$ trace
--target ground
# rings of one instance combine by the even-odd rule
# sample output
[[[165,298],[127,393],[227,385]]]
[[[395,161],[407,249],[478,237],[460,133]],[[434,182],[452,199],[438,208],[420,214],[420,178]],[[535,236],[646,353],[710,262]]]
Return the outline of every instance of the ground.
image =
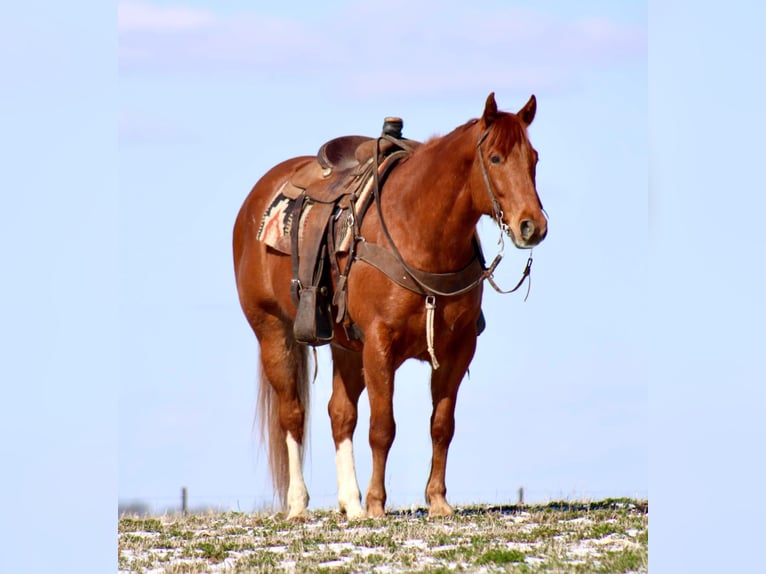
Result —
[[[121,516],[119,522],[119,572],[167,573],[228,572],[269,572],[326,573],[371,572],[383,573],[416,572],[602,572],[607,573],[648,572],[648,502],[620,499],[594,502],[556,502],[543,505],[472,506],[457,508],[454,518],[429,519],[424,509],[395,510],[382,520],[347,521],[339,512],[325,510],[311,511],[303,521],[288,521],[279,513],[213,513],[151,517]]]

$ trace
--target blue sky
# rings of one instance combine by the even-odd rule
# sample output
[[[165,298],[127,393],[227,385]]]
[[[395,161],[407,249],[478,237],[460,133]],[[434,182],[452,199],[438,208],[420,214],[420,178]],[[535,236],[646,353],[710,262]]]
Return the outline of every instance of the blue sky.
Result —
[[[496,90],[500,107],[513,110],[536,92],[540,108],[530,136],[541,153],[540,192],[552,219],[550,236],[536,252],[531,299],[486,295],[489,325],[460,398],[458,428],[448,468],[450,495],[455,502],[512,498],[518,484],[542,497],[652,492],[652,572],[745,570],[760,542],[756,500],[763,487],[764,319],[762,134],[766,128],[763,105],[761,5],[730,1],[725,11],[689,2],[651,3],[649,32],[644,3],[515,3],[541,49],[532,51],[507,34],[480,33],[458,39],[473,48],[461,53],[456,78],[428,92],[426,61],[445,68],[446,57],[433,48],[457,22],[502,23],[505,3],[484,4],[488,17],[441,12],[438,19],[407,5],[400,31],[420,47],[414,63],[388,64],[386,77],[400,80],[378,98],[344,70],[371,50],[351,47],[342,67],[317,66],[310,48],[328,46],[319,25],[332,17],[302,10],[302,21],[275,4],[259,17],[241,3],[159,3],[154,6],[202,12],[217,59],[202,62],[184,57],[190,31],[117,31],[117,3],[4,5],[0,39],[2,231],[2,373],[5,400],[0,401],[3,513],[4,566],[21,571],[103,571],[114,566],[115,499],[145,498],[156,507],[175,503],[180,485],[189,485],[193,503],[257,505],[266,485],[251,433],[256,353],[254,339],[236,306],[229,252],[232,217],[257,176],[284,157],[316,149],[322,141],[340,133],[376,133],[385,114],[401,114],[410,138],[442,133],[478,114],[487,91]],[[388,483],[392,505],[421,501],[427,453],[426,371],[408,364],[399,378],[396,397],[399,428]],[[286,62],[310,61],[311,69],[280,76],[256,59],[226,58],[222,38],[230,30],[230,46],[257,46],[230,26],[261,21],[267,16],[307,34]],[[334,481],[325,403],[329,369],[324,363],[316,387],[308,479],[315,504],[333,505]],[[595,17],[619,29],[618,45],[588,40],[575,24]],[[509,285],[523,266],[523,253],[509,254],[497,275]],[[123,52],[130,34],[151,52],[128,65]],[[484,457],[483,438],[501,430],[503,456]],[[361,425],[357,447],[363,489],[368,477],[364,429]],[[561,30],[571,33],[566,54],[551,47]],[[484,74],[462,77],[473,65]],[[350,21],[369,21],[351,10]]]
[[[271,501],[252,430],[256,352],[255,340],[238,307],[232,272],[230,236],[235,213],[255,180],[282,158],[314,152],[323,141],[344,133],[376,134],[386,114],[403,116],[408,137],[420,139],[448,131],[481,113],[487,93],[496,91],[500,107],[515,111],[535,92],[540,108],[530,136],[541,155],[538,188],[551,218],[550,238],[535,252],[534,285],[529,301],[487,293],[484,306],[490,322],[461,393],[448,473],[450,499],[457,503],[514,501],[518,487],[524,485],[529,501],[564,497],[647,496],[647,396],[645,335],[647,55],[646,10],[642,3],[626,3],[618,10],[584,4],[576,12],[557,3],[508,7],[502,3],[446,10],[442,3],[332,4],[316,15],[296,8],[265,11],[231,3],[221,12],[211,3],[122,4],[119,15],[119,227],[121,358],[119,373],[119,499],[144,500],[156,508],[176,505],[181,485],[189,487],[191,504],[251,509]],[[386,482],[391,506],[421,503],[430,458],[428,369],[413,362],[398,372],[395,404],[398,428]],[[326,412],[331,371],[323,348],[314,399],[307,477],[313,506],[335,506],[334,454]],[[356,446],[362,488],[370,476],[365,396]],[[506,285],[516,281],[527,255],[510,250],[498,276]],[[490,221],[481,224],[490,250],[497,239]],[[373,33],[378,21],[388,21],[386,36]]]
[[[238,308],[232,273],[229,236],[236,211],[253,183],[272,165],[288,157],[313,152],[325,140],[344,133],[376,134],[385,115],[401,115],[408,137],[420,139],[448,131],[481,112],[485,95],[494,90],[503,109],[516,110],[535,92],[540,112],[530,135],[541,154],[538,188],[552,220],[549,238],[536,254],[531,300],[487,294],[484,305],[490,322],[461,394],[447,483],[453,502],[509,501],[523,485],[530,501],[564,497],[647,496],[647,390],[644,335],[647,157],[647,38],[645,5],[627,3],[619,10],[584,4],[576,12],[556,4],[437,9],[441,4],[372,6],[334,3],[317,15],[294,9],[262,13],[244,4],[217,11],[213,4],[119,4],[119,320],[121,328],[118,431],[120,500],[144,500],[156,508],[176,505],[181,485],[189,486],[191,504],[248,509],[270,502],[270,493],[251,429],[257,352],[254,339]],[[420,504],[429,463],[427,367],[408,363],[397,376],[396,406],[398,430],[387,480],[390,505]],[[307,479],[314,506],[335,505],[333,450],[325,406],[329,396],[330,368],[323,348],[315,396]],[[361,484],[369,479],[369,451],[366,446],[366,397],[356,440]],[[515,281],[526,255],[509,252],[498,276],[507,284]],[[388,19],[388,36],[375,38],[373,22]],[[491,247],[496,239],[490,221],[481,225]],[[392,15],[407,11],[409,18],[392,21]]]

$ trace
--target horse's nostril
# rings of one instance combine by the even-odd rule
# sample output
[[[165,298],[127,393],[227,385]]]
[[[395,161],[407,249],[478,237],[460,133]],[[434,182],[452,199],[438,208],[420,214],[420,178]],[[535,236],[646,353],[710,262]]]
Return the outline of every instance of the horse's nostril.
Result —
[[[535,228],[534,223],[529,219],[524,219],[520,225],[520,229],[521,235],[524,240],[529,240],[534,232]]]

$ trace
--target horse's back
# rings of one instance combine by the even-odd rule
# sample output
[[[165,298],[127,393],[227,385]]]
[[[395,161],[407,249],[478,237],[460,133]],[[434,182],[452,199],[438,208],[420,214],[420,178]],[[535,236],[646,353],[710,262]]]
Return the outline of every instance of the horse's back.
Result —
[[[289,307],[289,301],[279,302],[281,292],[285,290],[289,291],[290,267],[290,258],[275,253],[268,249],[265,243],[257,239],[258,231],[265,211],[277,191],[296,170],[316,159],[312,156],[300,156],[284,161],[272,168],[261,177],[251,190],[241,207],[235,222],[233,233],[233,249],[235,274],[240,301],[245,312],[252,323],[252,315],[258,307],[285,304]],[[286,284],[286,289],[279,289],[282,283]]]
[[[237,261],[242,250],[245,246],[255,240],[261,220],[269,201],[274,195],[277,190],[294,172],[315,159],[313,156],[300,156],[283,161],[272,168],[261,177],[251,190],[241,207],[235,222],[234,231],[234,248],[235,270],[237,266]]]

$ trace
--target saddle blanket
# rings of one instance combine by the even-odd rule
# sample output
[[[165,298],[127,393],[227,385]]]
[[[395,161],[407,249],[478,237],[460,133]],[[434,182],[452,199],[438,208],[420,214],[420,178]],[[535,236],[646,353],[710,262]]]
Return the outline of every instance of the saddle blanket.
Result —
[[[292,215],[294,201],[282,194],[280,189],[275,196],[264,214],[257,235],[257,239],[265,243],[276,250],[286,254],[291,254],[291,236],[293,213]],[[311,204],[305,204],[302,212],[305,213],[310,210]]]
[[[279,252],[290,255],[292,246],[291,237],[293,225],[293,205],[295,200],[286,197],[282,192],[283,186],[277,190],[274,197],[263,215],[257,236],[258,239]],[[334,227],[335,249],[336,253],[343,253],[348,252],[352,239],[353,217],[350,209],[337,207],[332,215],[332,223]],[[313,205],[310,198],[306,198],[299,219],[299,241],[301,240],[306,225],[309,220]],[[373,178],[369,177],[365,182],[358,197],[354,202],[364,202],[372,191]]]

